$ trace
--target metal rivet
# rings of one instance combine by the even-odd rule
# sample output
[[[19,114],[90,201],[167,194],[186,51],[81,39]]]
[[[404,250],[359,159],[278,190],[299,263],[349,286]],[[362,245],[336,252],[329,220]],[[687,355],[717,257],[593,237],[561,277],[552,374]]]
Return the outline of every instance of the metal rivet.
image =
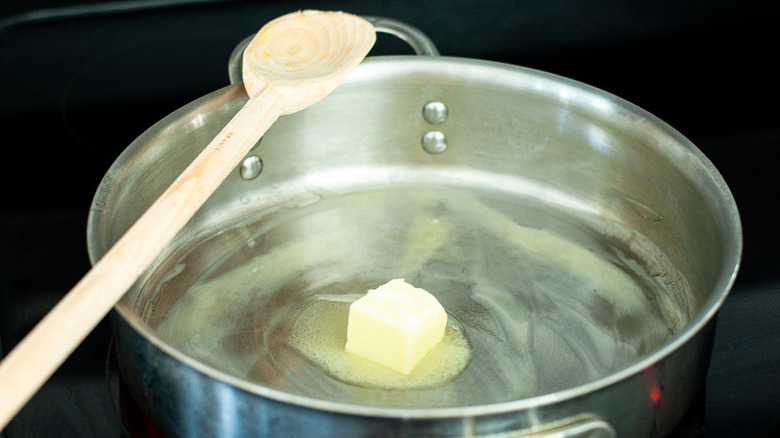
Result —
[[[263,169],[263,162],[258,156],[252,155],[253,156],[246,157],[241,164],[240,169],[240,173],[241,177],[245,180],[251,180],[259,176]]]
[[[446,120],[448,113],[447,107],[443,103],[439,102],[430,102],[423,107],[422,114],[424,119],[429,123],[435,125],[441,124]]]
[[[423,135],[421,143],[423,149],[427,152],[431,154],[437,154],[441,153],[445,150],[447,146],[445,137],[443,133],[438,131],[431,131]]]

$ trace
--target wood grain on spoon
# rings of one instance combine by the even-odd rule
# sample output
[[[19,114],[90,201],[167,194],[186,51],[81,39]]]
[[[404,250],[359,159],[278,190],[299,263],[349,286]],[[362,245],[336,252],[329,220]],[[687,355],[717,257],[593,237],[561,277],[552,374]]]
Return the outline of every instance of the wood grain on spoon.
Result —
[[[0,364],[0,431],[133,284],[208,198],[279,116],[299,111],[319,101],[336,88],[362,60],[374,44],[375,32],[371,24],[359,17],[339,12],[304,11],[283,16],[270,22],[259,31],[244,53],[243,75],[249,101],[173,183],[55,307],[8,355]]]

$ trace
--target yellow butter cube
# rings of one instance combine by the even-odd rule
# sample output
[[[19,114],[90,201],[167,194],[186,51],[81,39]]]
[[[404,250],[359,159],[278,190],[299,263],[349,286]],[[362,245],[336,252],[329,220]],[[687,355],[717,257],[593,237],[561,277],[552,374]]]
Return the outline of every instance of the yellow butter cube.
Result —
[[[447,323],[447,314],[441,305],[433,295],[423,289],[415,287],[401,279],[394,279],[374,290],[369,290],[367,294],[350,305],[348,320],[346,352],[396,370],[406,375],[410,374],[418,364],[443,338]]]

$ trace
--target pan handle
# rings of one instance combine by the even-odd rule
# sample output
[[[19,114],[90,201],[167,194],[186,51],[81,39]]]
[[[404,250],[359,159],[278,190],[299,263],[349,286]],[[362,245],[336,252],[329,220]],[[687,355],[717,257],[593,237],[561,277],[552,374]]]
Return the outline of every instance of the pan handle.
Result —
[[[617,435],[615,430],[609,423],[598,417],[591,415],[584,414],[541,425],[528,429],[485,435],[479,435],[479,438],[592,438],[616,438]]]
[[[377,32],[386,33],[397,37],[407,43],[414,51],[418,56],[439,56],[440,54],[437,48],[429,37],[417,28],[403,22],[389,18],[372,16],[363,16],[364,19],[371,22]]]
[[[371,22],[377,32],[389,34],[397,37],[407,43],[414,51],[418,56],[438,56],[440,55],[438,50],[430,38],[418,29],[401,21],[383,17],[369,16],[363,16],[364,19]],[[242,66],[243,52],[254,36],[250,35],[241,41],[232,51],[228,63],[228,71],[231,84],[242,82]]]

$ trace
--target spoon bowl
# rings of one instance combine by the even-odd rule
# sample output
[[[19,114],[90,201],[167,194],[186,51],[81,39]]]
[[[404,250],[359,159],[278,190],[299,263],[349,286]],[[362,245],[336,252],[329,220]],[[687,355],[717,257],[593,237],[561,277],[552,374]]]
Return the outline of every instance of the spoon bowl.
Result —
[[[335,89],[360,62],[374,44],[376,36],[373,26],[365,20],[356,16],[339,12],[302,11],[277,18],[263,27],[246,48],[243,58],[243,78],[246,90],[250,98],[255,98],[268,88],[274,88],[283,95],[286,106],[285,114],[296,112],[313,104]]]

